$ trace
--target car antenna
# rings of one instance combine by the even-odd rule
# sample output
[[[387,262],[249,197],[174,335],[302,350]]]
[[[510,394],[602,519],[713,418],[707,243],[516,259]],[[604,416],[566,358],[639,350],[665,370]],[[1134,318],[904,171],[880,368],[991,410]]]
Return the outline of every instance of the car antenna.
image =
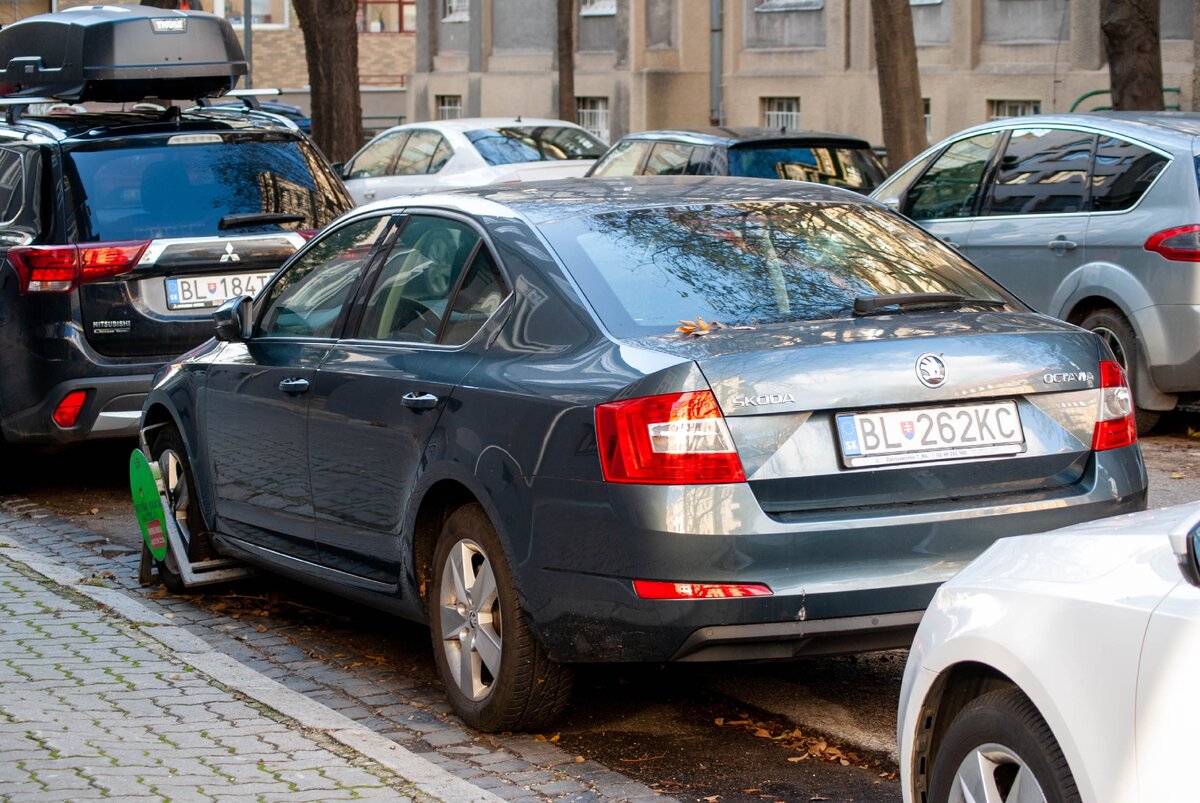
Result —
[[[522,122],[522,117],[520,113],[518,113],[516,120],[517,124]]]

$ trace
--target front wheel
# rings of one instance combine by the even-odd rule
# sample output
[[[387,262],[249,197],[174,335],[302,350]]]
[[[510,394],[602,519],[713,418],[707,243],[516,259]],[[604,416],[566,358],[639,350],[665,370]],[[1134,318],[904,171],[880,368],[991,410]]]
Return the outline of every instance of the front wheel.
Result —
[[[529,629],[499,540],[484,510],[475,503],[456,509],[445,522],[435,551],[433,583],[428,604],[436,666],[452,707],[468,725],[484,732],[532,730],[548,724],[563,711],[570,697],[572,672],[551,660]]]
[[[1100,309],[1091,313],[1080,323],[1081,327],[1097,334],[1109,347],[1125,373],[1132,388],[1137,381],[1138,359],[1136,335],[1131,325],[1121,313],[1113,309]],[[1138,435],[1148,435],[1157,424],[1161,415],[1161,411],[1144,409],[1135,407],[1135,420]]]
[[[964,707],[951,723],[933,766],[930,803],[1081,803],[1081,798],[1066,760],[1056,739],[1032,702],[1017,689],[1003,689],[984,694]]]
[[[163,427],[154,439],[151,449],[153,459],[158,463],[166,487],[169,507],[164,513],[174,518],[183,541],[188,559],[194,561],[206,559],[212,557],[210,542],[200,514],[198,502],[193,491],[194,481],[186,450],[181,435],[172,427]],[[165,559],[157,564],[159,575],[164,585],[174,593],[182,593],[186,591],[174,550],[169,548]]]

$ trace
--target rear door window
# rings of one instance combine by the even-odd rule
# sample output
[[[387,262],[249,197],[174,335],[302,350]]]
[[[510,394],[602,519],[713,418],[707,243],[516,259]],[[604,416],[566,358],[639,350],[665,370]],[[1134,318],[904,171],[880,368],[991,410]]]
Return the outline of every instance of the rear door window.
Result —
[[[596,163],[589,175],[596,176],[628,176],[637,175],[640,166],[644,158],[650,149],[652,143],[644,140],[627,140],[618,143]]]
[[[1088,172],[1096,136],[1090,133],[1062,129],[1040,128],[1019,128],[1011,131],[993,181],[984,215],[1015,215],[1072,213],[1085,211],[1088,192]]]
[[[5,148],[0,148],[0,224],[8,224],[14,222],[21,212],[24,202],[24,165],[22,157],[19,152]]]
[[[1168,163],[1167,157],[1138,145],[1111,136],[1101,135],[1096,146],[1091,182],[1091,198],[1090,207],[1092,211],[1116,211],[1128,209],[1135,205]]]
[[[696,146],[690,156],[686,174],[691,175],[719,175],[723,172],[718,170],[715,158],[715,150],[711,147]]]
[[[388,175],[390,168],[409,136],[409,130],[400,131],[384,134],[369,144],[352,159],[346,170],[346,175],[350,178],[366,178]]]
[[[994,131],[954,142],[910,188],[906,196],[905,213],[914,220],[926,220],[967,217],[973,216],[981,184],[999,134]]]
[[[682,175],[686,173],[694,146],[688,144],[672,142],[658,142],[652,148],[643,172],[646,175]]]
[[[799,180],[838,186],[867,193],[883,181],[885,172],[873,152],[865,148],[850,148],[821,145],[806,146],[796,145],[781,146],[743,145],[729,149],[729,175]]]

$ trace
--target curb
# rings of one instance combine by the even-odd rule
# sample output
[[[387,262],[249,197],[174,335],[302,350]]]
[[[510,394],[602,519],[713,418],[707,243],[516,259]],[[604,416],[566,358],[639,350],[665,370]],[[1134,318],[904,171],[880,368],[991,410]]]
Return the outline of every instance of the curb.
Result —
[[[448,772],[442,768],[326,706],[290,689],[212,648],[202,639],[154,612],[140,602],[114,589],[79,584],[80,574],[61,564],[9,543],[0,542],[0,551],[8,558],[65,589],[85,596],[106,610],[131,623],[142,633],[168,649],[174,657],[220,684],[271,709],[307,730],[319,732],[408,781],[430,796],[451,803],[503,803],[501,798]]]

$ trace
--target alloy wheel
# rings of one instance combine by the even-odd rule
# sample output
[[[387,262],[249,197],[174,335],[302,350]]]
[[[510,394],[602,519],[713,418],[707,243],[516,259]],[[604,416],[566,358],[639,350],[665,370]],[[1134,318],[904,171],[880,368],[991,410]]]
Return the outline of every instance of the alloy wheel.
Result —
[[[480,545],[469,539],[461,539],[451,548],[442,568],[441,592],[439,601],[442,642],[450,675],[460,691],[467,699],[477,702],[487,697],[500,673],[502,646],[501,614],[495,574],[491,563]]]
[[[1047,798],[1031,769],[1015,752],[1000,744],[988,743],[971,750],[965,757],[956,771],[948,803],[1047,803]]]
[[[1097,335],[1109,346],[1122,369],[1128,373],[1129,367],[1126,354],[1121,340],[1115,332],[1104,326],[1097,326],[1091,330]]]
[[[174,518],[183,542],[185,553],[189,550],[192,538],[188,525],[188,509],[190,502],[190,491],[183,462],[173,448],[168,448],[162,452],[159,458],[159,466],[167,491],[168,504],[170,509],[168,514]],[[168,550],[165,563],[172,572],[179,573],[179,568],[173,550]]]

